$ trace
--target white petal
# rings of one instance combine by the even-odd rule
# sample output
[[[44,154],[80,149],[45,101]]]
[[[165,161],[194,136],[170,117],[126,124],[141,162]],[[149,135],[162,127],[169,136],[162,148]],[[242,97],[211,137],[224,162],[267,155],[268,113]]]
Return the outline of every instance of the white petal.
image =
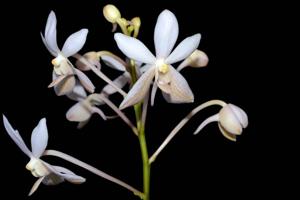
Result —
[[[61,183],[64,182],[64,178],[60,176],[60,174],[57,170],[56,172],[55,166],[53,166],[49,164],[48,163],[41,160],[40,160],[45,167],[49,170],[49,174],[45,176],[42,182],[44,183],[42,184],[49,185],[56,185]]]
[[[35,158],[39,158],[43,153],[45,150],[47,146],[48,140],[48,132],[45,118],[44,118],[40,120],[38,124],[34,129],[31,136],[31,140],[32,154],[33,154]]]
[[[79,70],[75,68],[74,69],[74,70],[79,79],[79,80],[85,89],[91,93],[94,93],[95,87],[91,81],[84,73]]]
[[[51,49],[50,53],[51,52],[59,53],[59,49],[57,45],[57,35],[56,31],[57,21],[55,14],[53,11],[51,11],[48,17],[44,35],[45,37],[45,41],[49,49]]]
[[[164,10],[159,16],[157,20],[156,27],[155,25],[154,40],[156,53],[156,57],[159,58],[165,58],[169,55],[175,44],[178,36],[179,29],[177,20],[174,14],[168,10]]]
[[[43,35],[42,36],[42,32],[41,34],[40,32],[42,40],[48,51],[55,57],[59,56],[58,55],[58,52],[53,50],[51,47],[50,49],[50,47],[47,43]]]
[[[68,76],[66,75],[61,75],[57,76],[58,75],[54,76],[53,75],[53,80],[48,86],[48,88],[50,88],[58,84],[62,81]]]
[[[244,110],[243,110],[237,106],[236,106],[232,104],[228,104],[228,105],[232,110],[233,114],[234,113],[244,129],[245,128],[248,126],[248,119],[247,115]]]
[[[39,186],[42,182],[45,177],[40,177],[34,184],[31,189],[28,195],[29,196],[30,196],[37,190]]]
[[[219,120],[219,116],[220,115],[216,114],[212,116],[203,121],[198,127],[194,133],[194,135],[198,134],[206,125],[212,122],[215,122]]]
[[[154,104],[155,97],[157,90],[158,87],[156,82],[154,82],[152,87],[151,94],[151,106],[155,105]]]
[[[103,55],[102,57],[101,55],[101,58],[107,66],[108,66],[114,69],[121,71],[126,71],[126,69],[124,65],[120,62],[111,56],[107,55]]]
[[[63,178],[70,182],[75,184],[79,184],[85,182],[86,179],[82,177],[77,175],[71,171],[63,167],[59,166],[52,166],[58,173],[59,171],[59,175]]]
[[[154,65],[150,64],[145,64],[147,65],[143,65],[140,69],[140,72],[143,73],[147,71],[149,70],[147,69],[149,69]]]
[[[62,79],[56,86],[55,84],[54,88],[56,95],[60,96],[65,95],[71,92],[75,86],[75,82],[76,83],[74,75],[69,75]],[[57,76],[54,71],[52,75],[53,76],[53,80],[57,78],[59,76]]]
[[[20,135],[19,135],[18,131],[13,129],[11,125],[5,116],[3,114],[3,120],[4,126],[7,132],[12,139],[17,145],[28,157],[32,157],[32,153],[30,151],[27,147]]]
[[[195,35],[188,37],[181,42],[168,57],[166,60],[166,63],[171,64],[177,62],[186,58],[191,55],[194,51],[199,46],[201,35],[199,34],[195,34]]]
[[[171,99],[172,103],[190,103],[194,101],[194,97],[193,93],[190,88],[187,82],[184,77],[171,66],[170,67],[170,72],[169,70],[171,80],[170,83],[170,88],[171,90],[169,94]]]
[[[116,41],[119,48],[126,56],[130,58],[144,63],[153,64],[155,61],[156,60],[154,56],[144,44],[140,41],[132,37],[130,37],[120,33],[116,33],[115,35],[114,33],[114,38]]]
[[[129,82],[130,78],[130,76],[128,72],[125,72],[114,80],[113,81],[113,82],[117,87],[122,88]],[[117,92],[117,90],[109,84],[108,84],[102,89],[101,93],[103,93],[107,95],[111,95]]]
[[[152,81],[155,74],[155,67],[153,67],[151,68],[141,76],[133,86],[122,102],[120,106],[120,109],[123,109],[130,106],[135,104],[141,101],[145,96],[148,91]]]
[[[81,30],[76,32],[69,36],[65,42],[65,43],[62,49],[62,53],[63,53],[65,57],[67,57],[71,56],[75,54],[82,48],[86,41],[87,33],[88,35],[88,30],[86,29],[81,29]]]
[[[230,133],[223,128],[219,122],[218,126],[223,136],[228,139],[232,141],[236,142],[236,138],[237,136],[233,134]]]
[[[91,116],[92,112],[91,111],[91,106],[86,104],[85,101],[81,101],[76,104],[69,109],[66,114],[66,118],[70,121],[73,121],[80,122],[88,120]]]
[[[87,96],[87,95],[84,89],[81,84],[77,81],[76,82],[75,86],[72,91],[72,92],[66,95],[69,98],[75,101],[79,101],[84,100]]]

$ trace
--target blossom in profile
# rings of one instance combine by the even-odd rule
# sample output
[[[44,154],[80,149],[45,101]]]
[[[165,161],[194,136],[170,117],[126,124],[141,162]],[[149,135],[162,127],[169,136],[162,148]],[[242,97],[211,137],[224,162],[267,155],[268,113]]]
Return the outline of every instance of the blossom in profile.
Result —
[[[34,184],[29,192],[29,196],[33,194],[37,189],[41,183],[48,185],[56,185],[66,180],[67,181],[75,184],[79,184],[85,182],[85,178],[82,177],[75,174],[71,171],[65,168],[58,166],[51,165],[44,161],[40,159],[46,149],[48,141],[48,132],[46,124],[46,118],[41,119],[37,126],[34,129],[31,136],[31,152],[28,148],[17,130],[14,130],[9,122],[3,114],[3,120],[4,126],[8,134],[11,138],[17,145],[30,159],[29,163],[25,166],[27,170],[31,171],[32,175],[38,178],[38,179]]]
[[[48,87],[54,87],[55,91],[57,95],[63,95],[67,94],[72,91],[75,86],[76,81],[75,76],[76,75],[81,83],[89,92],[93,93],[95,87],[86,75],[82,72],[74,67],[67,58],[77,53],[83,46],[85,44],[88,31],[87,29],[82,29],[74,33],[68,37],[63,46],[62,50],[59,49],[57,43],[57,31],[56,29],[57,21],[55,13],[51,11],[48,17],[44,34],[45,35],[41,34],[42,39],[46,47],[51,54],[55,57],[52,61],[54,67],[53,76],[53,81]]]

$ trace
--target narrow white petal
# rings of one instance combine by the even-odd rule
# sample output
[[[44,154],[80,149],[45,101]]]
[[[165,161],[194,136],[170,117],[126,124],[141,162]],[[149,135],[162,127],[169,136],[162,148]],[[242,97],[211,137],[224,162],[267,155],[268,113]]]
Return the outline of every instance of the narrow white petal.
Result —
[[[195,35],[188,37],[181,42],[168,57],[166,60],[166,63],[171,64],[177,62],[186,58],[192,54],[197,48],[199,46],[201,35],[199,34],[195,34]]]
[[[31,136],[31,140],[32,154],[33,154],[35,158],[39,158],[43,153],[45,150],[47,146],[48,140],[48,132],[45,118],[42,118],[34,129]]]
[[[103,55],[102,57],[101,55],[101,58],[107,66],[108,66],[114,69],[121,71],[126,71],[126,69],[124,65],[120,62],[111,56],[107,55]]]
[[[37,190],[39,186],[42,182],[45,177],[40,177],[34,184],[31,189],[28,195],[29,196],[30,196]]]
[[[154,56],[144,44],[140,41],[139,40],[132,37],[130,37],[120,33],[116,33],[115,35],[114,33],[114,38],[120,50],[128,57],[135,60],[145,63],[149,64],[153,64],[154,63],[156,59]]]
[[[74,69],[74,70],[79,79],[79,80],[85,89],[91,93],[94,93],[95,87],[91,81],[84,73],[79,70],[75,68]]]
[[[171,66],[170,67],[170,72],[169,70],[171,80],[170,83],[170,92],[168,92],[170,96],[170,99],[172,103],[190,103],[194,101],[194,97],[193,93],[190,88],[187,82],[184,77]]]
[[[113,81],[113,82],[117,87],[122,88],[129,82],[130,78],[130,76],[128,72],[125,72],[114,80]],[[117,90],[109,84],[108,84],[102,89],[101,93],[103,93],[107,95],[111,95],[117,92]]]
[[[72,92],[66,95],[69,98],[75,101],[79,101],[84,100],[87,96],[87,95],[82,85],[77,81],[76,82],[75,86],[72,91]]]
[[[74,184],[79,184],[85,182],[86,179],[82,177],[77,175],[71,171],[63,167],[57,166],[52,166],[58,173],[59,171],[59,175],[66,180]]]
[[[45,41],[47,45],[51,50],[53,52],[59,52],[59,49],[57,43],[57,30],[56,32],[57,20],[55,14],[53,11],[51,11],[48,17],[46,26],[44,35],[45,37]]]
[[[55,57],[59,56],[58,55],[58,51],[54,51],[47,43],[46,40],[42,34],[43,33],[40,33],[41,35],[42,40],[45,46],[50,53]]]
[[[212,116],[203,121],[198,127],[194,133],[194,135],[198,134],[206,125],[212,122],[215,122],[219,120],[219,116],[220,115],[216,114]]]
[[[57,76],[53,76],[53,80],[48,86],[48,88],[50,88],[58,84],[62,81],[64,80],[62,79],[65,79],[67,75],[61,75]]]
[[[69,109],[66,114],[66,118],[70,121],[73,121],[80,122],[88,120],[91,116],[91,114],[92,114],[90,105],[88,105],[84,102],[86,101],[81,101],[76,104]]]
[[[145,96],[148,91],[152,81],[155,74],[155,67],[153,67],[151,68],[141,76],[131,89],[122,102],[120,106],[120,109],[124,109],[125,108],[133,105],[141,101]]]
[[[149,69],[154,65],[152,64],[145,64],[147,65],[142,65],[144,66],[140,67],[140,72],[143,73],[147,71],[149,70],[147,69]]]
[[[86,41],[86,38],[88,33],[88,29],[81,29],[81,30],[76,32],[69,36],[65,42],[65,43],[62,49],[62,53],[63,53],[65,57],[67,57],[71,56],[75,54],[82,48]]]
[[[154,82],[152,87],[151,94],[151,106],[155,105],[154,104],[155,97],[157,90],[158,87],[156,82]]]
[[[3,120],[4,126],[7,132],[11,138],[17,145],[28,157],[32,157],[32,153],[30,151],[27,147],[23,140],[19,134],[17,130],[14,130],[9,122],[5,116],[3,114]]]
[[[159,16],[157,20],[156,27],[155,25],[154,40],[156,53],[156,57],[159,58],[165,58],[169,55],[175,44],[178,36],[179,29],[177,20],[174,14],[168,10],[164,10]]]

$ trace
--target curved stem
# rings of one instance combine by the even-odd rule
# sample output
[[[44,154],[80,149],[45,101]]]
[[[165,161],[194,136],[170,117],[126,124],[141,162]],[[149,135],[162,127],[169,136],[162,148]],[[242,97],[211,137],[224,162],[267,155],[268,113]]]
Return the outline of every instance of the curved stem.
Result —
[[[126,92],[125,92],[120,88],[114,84],[112,80],[111,80],[103,73],[94,66],[89,63],[84,57],[79,54],[76,54],[72,56],[77,59],[81,62],[87,66],[98,76],[113,87],[122,95],[125,96],[127,95]]]
[[[160,146],[150,158],[149,160],[150,164],[155,161],[155,160],[159,154],[173,138],[186,123],[197,113],[203,109],[209,106],[214,105],[219,105],[223,107],[227,104],[223,101],[219,100],[211,100],[209,101],[204,103],[198,106],[191,111],[186,117],[182,119],[179,123],[171,132],[163,142]]]
[[[144,194],[138,190],[124,182],[116,178],[109,175],[102,171],[97,169],[94,167],[75,158],[71,156],[61,152],[54,150],[46,150],[43,155],[46,156],[55,156],[61,158],[65,160],[81,167],[103,178],[119,185],[131,191],[136,195],[142,198],[144,197]]]
[[[134,133],[134,134],[138,136],[138,131],[137,129],[127,117],[125,114],[116,107],[114,103],[113,103],[106,97],[104,96],[106,95],[100,94],[98,95],[100,99],[108,105],[111,109],[115,111],[126,124],[131,128]]]

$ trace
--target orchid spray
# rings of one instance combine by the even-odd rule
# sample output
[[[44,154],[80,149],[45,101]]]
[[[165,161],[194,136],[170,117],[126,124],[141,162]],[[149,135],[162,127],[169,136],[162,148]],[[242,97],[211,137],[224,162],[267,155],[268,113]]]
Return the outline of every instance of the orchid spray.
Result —
[[[209,60],[207,55],[202,51],[197,49],[201,38],[200,33],[193,33],[175,46],[179,33],[179,26],[176,16],[169,10],[163,10],[158,16],[154,31],[154,37],[155,55],[138,38],[142,20],[138,17],[128,20],[123,17],[117,7],[113,5],[106,5],[103,9],[103,14],[106,20],[112,24],[112,31],[114,35],[115,44],[127,58],[123,59],[110,51],[91,51],[82,55],[78,53],[84,45],[88,36],[88,29],[82,29],[69,36],[60,50],[57,44],[57,19],[53,10],[49,14],[44,31],[41,35],[42,40],[49,52],[54,58],[51,62],[53,66],[52,80],[48,87],[53,87],[56,95],[66,97],[76,102],[66,113],[67,120],[78,123],[78,129],[87,125],[93,114],[99,115],[104,120],[112,120],[119,117],[130,129],[139,141],[143,167],[143,189],[138,189],[88,164],[60,151],[46,149],[48,142],[48,132],[45,118],[41,119],[31,136],[31,151],[26,145],[19,132],[13,128],[7,118],[3,114],[3,123],[8,134],[17,145],[30,159],[26,167],[33,175],[38,178],[29,193],[30,196],[35,192],[41,183],[48,185],[56,185],[65,181],[77,184],[85,183],[86,179],[65,168],[47,163],[42,158],[48,156],[55,156],[85,169],[130,191],[135,195],[144,200],[150,200],[150,168],[156,159],[174,137],[189,120],[201,110],[210,106],[220,106],[219,112],[204,120],[195,130],[194,135],[198,134],[205,126],[212,122],[217,122],[221,134],[231,141],[236,141],[248,124],[247,114],[238,106],[219,100],[211,100],[197,106],[178,123],[155,152],[148,152],[147,144],[145,135],[147,131],[145,126],[148,108],[154,105],[156,93],[160,90],[164,99],[170,104],[195,103],[194,95],[186,79],[180,72],[187,67],[201,68],[207,66]],[[108,84],[96,93],[95,86],[85,73],[90,70],[95,73],[100,79]],[[101,64],[121,72],[120,76],[112,80],[101,71]],[[110,100],[110,96],[117,93],[122,95],[123,99],[118,106]],[[109,116],[102,111],[102,106],[107,106],[114,111],[115,115]],[[135,113],[135,119],[130,119],[125,112],[132,107]],[[126,84],[130,88],[129,92],[124,91]],[[76,58],[76,62],[72,64],[70,57]]]

